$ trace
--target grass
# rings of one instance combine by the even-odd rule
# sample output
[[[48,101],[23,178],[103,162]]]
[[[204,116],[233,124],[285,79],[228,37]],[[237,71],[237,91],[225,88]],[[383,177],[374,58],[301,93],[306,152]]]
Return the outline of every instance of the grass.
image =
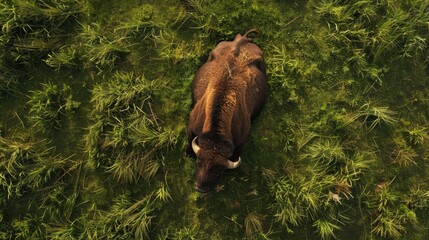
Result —
[[[70,87],[64,84],[61,88],[49,82],[42,85],[42,89],[33,91],[32,90],[30,100],[26,103],[30,106],[29,115],[35,127],[39,127],[43,131],[51,127],[56,128],[61,128],[61,123],[60,119],[61,115],[65,115],[67,111],[71,111],[79,106],[78,102],[72,100],[72,96],[70,92]]]
[[[382,126],[393,126],[398,120],[396,116],[396,112],[391,110],[387,107],[374,106],[372,102],[367,102],[362,105],[359,110],[353,113],[348,116],[343,117],[344,119],[344,125],[348,125],[356,121],[360,121],[362,126],[366,126],[366,131],[370,131],[374,130],[377,126],[381,127]]]
[[[383,123],[389,125],[393,125],[397,120],[395,117],[395,112],[388,109],[388,107],[376,107],[372,106],[371,107],[369,103],[362,105],[360,116],[367,125],[369,125],[369,131],[373,130],[375,127],[380,125]]]
[[[378,208],[379,214],[373,222],[374,226],[372,230],[373,232],[378,234],[383,237],[400,237],[401,233],[404,229],[402,222],[399,217],[392,212],[390,208],[392,208],[394,204],[397,200],[397,196],[392,193],[389,188],[390,183],[385,183],[378,185],[378,188],[376,194],[378,198]]]
[[[411,165],[417,165],[416,161],[413,159],[416,158],[418,156],[416,152],[411,148],[406,146],[397,146],[393,152],[392,155],[392,161],[397,164],[398,164],[402,167],[408,167]]]
[[[346,239],[428,239],[429,189],[427,172],[428,140],[428,39],[429,5],[427,0],[404,1],[388,0],[374,2],[365,0],[283,1],[251,0],[247,1],[167,0],[154,1],[13,0],[0,2],[0,181],[0,239]],[[259,30],[253,41],[263,49],[270,89],[268,102],[261,114],[253,123],[247,145],[242,155],[243,165],[238,169],[224,173],[212,192],[205,194],[194,192],[195,161],[183,155],[186,144],[186,127],[191,106],[190,91],[192,79],[213,48],[222,40],[230,40],[252,28]]]
[[[318,215],[325,211],[327,206],[325,202],[328,198],[328,189],[334,186],[335,177],[326,177],[314,172],[310,179],[289,179],[285,177],[269,182],[270,193],[274,196],[274,202],[269,206],[274,213],[275,219],[288,229],[287,230],[293,232],[291,226],[297,226],[308,220],[316,220]]]
[[[341,145],[338,140],[334,139],[328,139],[320,141],[313,143],[307,147],[307,153],[302,155],[304,159],[309,159],[313,160],[317,163],[321,163],[326,164],[341,162],[346,158],[343,147]]]
[[[427,129],[428,128],[419,126],[412,129],[409,129],[405,130],[406,137],[409,142],[414,145],[423,145],[428,138],[427,133]]]
[[[392,216],[387,216],[379,215],[374,222],[375,226],[373,229],[373,232],[381,236],[382,237],[390,237],[397,238],[401,236],[401,231],[405,230],[404,229],[403,227],[399,222],[399,220],[391,217]]]
[[[172,200],[172,198],[169,189],[168,185],[162,183],[159,187],[155,194],[155,198],[158,199],[163,202],[168,202]]]
[[[263,232],[263,217],[256,213],[248,213],[250,214],[246,216],[244,224],[245,230],[245,235],[250,238],[254,236],[258,233]]]
[[[1,184],[3,191],[1,198],[2,202],[23,197],[24,196],[32,195],[37,199],[47,197],[43,201],[47,201],[51,202],[54,198],[51,191],[50,193],[51,188],[57,188],[62,185],[69,173],[79,167],[80,163],[74,163],[68,158],[63,158],[53,155],[53,149],[48,147],[46,142],[33,142],[20,139],[8,139],[0,137],[0,146],[2,150],[0,172],[1,170]],[[50,208],[45,206],[45,202],[41,204],[39,202],[38,206],[46,211],[47,217],[60,216],[64,216],[67,212],[71,213],[71,208],[65,208],[60,214],[56,209],[53,213],[49,211]],[[65,202],[60,201],[60,205]],[[43,217],[35,215],[34,217]],[[61,191],[56,192],[61,194]],[[31,202],[29,208],[31,209]]]
[[[158,85],[156,81],[147,81],[144,76],[135,76],[133,72],[129,73],[116,72],[108,82],[95,86],[92,100],[95,106],[95,110],[111,116],[117,113],[124,112],[129,109],[138,111],[143,105],[152,99],[154,91],[159,91],[161,85]]]
[[[76,24],[79,17],[83,16],[86,11],[86,5],[81,1],[51,1],[5,1],[0,4],[0,24],[2,27],[2,40],[1,44],[2,48],[10,48],[10,58],[19,63],[30,64],[39,60],[45,56],[48,52],[61,46],[70,31],[70,25]]]
[[[163,28],[162,24],[159,26],[157,26],[158,22],[154,18],[154,10],[151,5],[143,5],[142,9],[138,9],[127,21],[122,22],[119,26],[115,28],[114,32],[123,32],[122,35],[130,37],[138,38],[142,38],[144,39],[153,37],[159,30]]]
[[[48,66],[59,69],[60,67],[64,66],[75,67],[79,66],[78,61],[77,55],[77,51],[75,48],[68,46],[63,46],[65,47],[61,47],[58,51],[50,53],[46,59],[44,60]]]
[[[93,209],[94,218],[87,224],[92,228],[92,231],[85,230],[86,237],[91,238],[95,238],[99,237],[106,238],[133,238],[146,239],[150,231],[154,208],[153,205],[153,201],[149,197],[145,197],[139,200],[133,201],[128,195],[124,194],[113,199],[113,204],[111,207],[110,211],[105,212],[97,209]],[[102,222],[102,224],[98,223]]]
[[[0,63],[0,75],[0,98],[2,98],[8,95],[13,95],[19,93],[18,87],[20,78],[25,74],[22,73],[18,70],[9,65],[4,59],[4,55],[2,55]]]
[[[82,25],[82,30],[77,37],[83,46],[81,49],[83,50],[82,57],[85,61],[87,63],[85,67],[90,68],[96,68],[100,72],[106,71],[109,72],[113,71],[125,55],[129,53],[129,43],[126,36],[121,36],[115,33],[112,34],[105,29],[100,23],[94,23],[90,24]]]
[[[108,82],[98,85],[94,88],[92,101],[95,107],[93,111],[95,122],[90,128],[92,132],[88,135],[87,142],[88,153],[92,156],[93,161],[101,161],[101,163],[95,163],[92,165],[99,166],[105,165],[107,172],[110,172],[114,178],[123,181],[130,182],[139,180],[141,176],[148,178],[156,173],[159,168],[157,161],[157,151],[174,146],[177,142],[177,133],[175,129],[170,129],[160,126],[157,119],[158,117],[151,107],[155,96],[160,94],[163,87],[157,80],[150,81],[141,76],[136,76],[132,73],[126,73],[116,72]],[[114,155],[110,157],[105,157],[107,152]]]
[[[328,239],[335,238],[334,230],[340,230],[341,228],[336,224],[332,223],[328,221],[319,219],[313,225],[317,230],[322,240],[323,239]]]

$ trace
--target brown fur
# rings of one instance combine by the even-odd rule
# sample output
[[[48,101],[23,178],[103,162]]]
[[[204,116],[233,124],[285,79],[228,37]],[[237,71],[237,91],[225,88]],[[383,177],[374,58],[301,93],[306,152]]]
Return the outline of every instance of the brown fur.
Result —
[[[191,147],[192,140],[198,135],[198,145],[201,149],[197,155],[197,177],[196,184],[197,190],[207,191],[215,184],[228,160],[236,161],[241,154],[249,132],[251,121],[260,112],[266,101],[268,88],[265,72],[265,65],[262,50],[246,36],[255,31],[251,30],[243,36],[237,35],[233,41],[224,41],[218,44],[211,53],[207,61],[197,72],[192,84],[192,91],[193,109],[190,115],[188,130],[188,142],[187,153],[195,157]]]

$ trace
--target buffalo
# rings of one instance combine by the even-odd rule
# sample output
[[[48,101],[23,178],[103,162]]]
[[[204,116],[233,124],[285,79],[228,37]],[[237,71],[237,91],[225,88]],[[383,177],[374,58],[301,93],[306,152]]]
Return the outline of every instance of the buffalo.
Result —
[[[208,192],[216,183],[224,170],[237,168],[241,161],[240,155],[242,154],[251,126],[251,122],[261,111],[267,99],[268,93],[268,85],[266,75],[266,68],[262,50],[247,36],[258,32],[253,29],[243,35],[237,34],[233,41],[221,41],[211,52],[207,61],[199,68],[192,82],[192,104],[193,108],[190,114],[189,123],[187,131],[188,142],[186,153],[190,156],[196,158],[197,167],[195,189],[202,193]]]

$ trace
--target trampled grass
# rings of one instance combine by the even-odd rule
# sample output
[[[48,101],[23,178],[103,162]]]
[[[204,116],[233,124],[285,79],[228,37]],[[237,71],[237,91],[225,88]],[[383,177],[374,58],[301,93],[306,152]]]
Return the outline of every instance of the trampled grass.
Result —
[[[361,0],[288,1],[262,0],[239,1],[225,0],[96,1],[82,0],[12,0],[0,2],[0,167],[0,239],[428,239],[429,189],[427,172],[428,156],[429,101],[428,70],[429,2],[425,0],[406,1],[394,0],[373,1]],[[225,172],[211,193],[201,195],[194,190],[195,161],[183,155],[186,144],[186,128],[191,102],[190,84],[195,73],[219,41],[231,39],[253,28],[260,32],[253,40],[264,50],[270,89],[268,102],[260,116],[254,121],[240,168]]]

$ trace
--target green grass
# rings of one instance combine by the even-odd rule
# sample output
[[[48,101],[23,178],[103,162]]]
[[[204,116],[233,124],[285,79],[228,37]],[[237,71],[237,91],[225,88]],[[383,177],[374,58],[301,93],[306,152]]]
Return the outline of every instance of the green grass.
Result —
[[[85,67],[90,68],[96,68],[100,72],[106,71],[109,72],[113,71],[123,58],[127,54],[130,52],[129,47],[130,43],[127,41],[127,37],[119,35],[114,32],[113,33],[109,32],[99,23],[94,23],[90,24],[82,25],[82,30],[77,37],[81,41],[79,41],[83,46],[79,48],[82,49],[82,58],[86,60],[85,63],[86,63]]]
[[[19,93],[18,89],[19,80],[24,74],[22,73],[18,70],[10,66],[4,59],[4,55],[1,56],[0,67],[1,70],[0,75],[0,98],[6,97],[4,96],[7,95],[13,95]]]
[[[425,143],[428,138],[427,133],[427,129],[428,128],[419,126],[414,128],[405,130],[406,137],[409,142],[414,145],[421,145]]]
[[[66,114],[66,112],[71,111],[79,106],[78,102],[72,100],[72,96],[70,92],[70,87],[67,85],[63,85],[61,88],[49,82],[42,85],[42,89],[33,91],[29,94],[31,94],[30,100],[26,103],[30,106],[29,114],[31,122],[33,122],[34,126],[39,128],[43,131],[50,128],[57,128],[57,129],[61,127],[61,123],[60,116]]]
[[[8,58],[20,64],[31,64],[38,61],[45,56],[50,51],[63,45],[66,40],[73,32],[73,26],[85,13],[87,6],[84,1],[38,1],[40,0],[29,1],[13,0],[0,3],[0,23],[2,32],[1,45],[10,49],[8,52]]]
[[[183,0],[138,1],[88,0],[11,0],[0,2],[0,239],[428,239],[429,189],[427,172],[429,108],[428,66],[429,4],[427,0],[402,1],[398,0],[369,1],[365,0],[284,1],[266,0],[233,1]],[[270,90],[267,105],[253,124],[240,168],[225,172],[212,192],[201,195],[194,190],[195,161],[183,155],[186,144],[186,128],[191,105],[191,82],[199,66],[203,64],[212,49],[222,40],[230,40],[252,28],[260,31],[254,40],[264,51]]]
[[[329,222],[329,221],[318,219],[313,225],[317,230],[322,240],[323,239],[328,239],[335,238],[335,236],[334,231],[337,230],[341,229],[337,224]]]
[[[158,117],[152,108],[154,98],[163,91],[167,90],[156,80],[150,81],[142,76],[136,76],[132,73],[124,73],[116,72],[110,80],[94,87],[92,101],[95,107],[92,113],[94,119],[94,123],[90,128],[90,132],[87,137],[87,148],[92,160],[97,162],[92,165],[99,166],[104,166],[109,173],[116,179],[122,181],[130,182],[139,180],[141,176],[148,178],[156,174],[159,167],[157,160],[159,157],[157,151],[170,148],[177,144],[177,130],[174,128],[167,128],[159,125]]]
[[[57,51],[47,55],[49,56],[44,60],[48,66],[52,67],[57,68],[59,69],[60,67],[65,66],[75,67],[79,66],[77,56],[77,49],[69,46],[65,46],[63,47],[62,47]]]

